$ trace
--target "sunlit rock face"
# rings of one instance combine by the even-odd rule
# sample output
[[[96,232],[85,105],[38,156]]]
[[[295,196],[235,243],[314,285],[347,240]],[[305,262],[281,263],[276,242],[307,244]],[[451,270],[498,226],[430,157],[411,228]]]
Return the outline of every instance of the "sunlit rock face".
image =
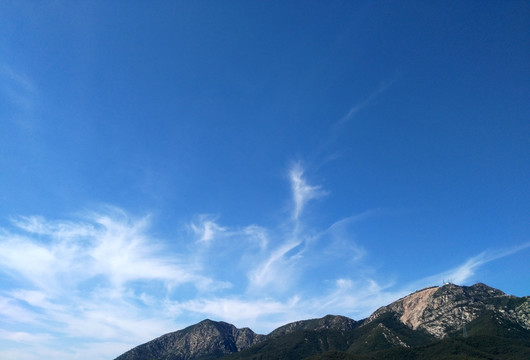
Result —
[[[500,320],[507,320],[517,323],[526,329],[530,329],[530,297],[520,298],[508,295],[499,290],[490,287],[481,283],[469,287],[449,284],[439,287],[433,287],[420,290],[379,309],[368,318],[367,323],[377,320],[384,314],[391,313],[404,324],[414,330],[423,330],[437,338],[442,338],[452,331],[460,330],[468,323],[475,319],[486,310],[492,311]]]
[[[171,333],[164,335],[145,344],[139,346],[119,356],[116,360],[149,360],[153,359],[166,360],[183,360],[194,359],[204,357],[210,357],[215,358],[243,350],[259,342],[264,336],[255,333],[251,330],[247,328],[239,329],[232,325],[224,322],[218,322],[207,319],[197,324],[176,332]]]

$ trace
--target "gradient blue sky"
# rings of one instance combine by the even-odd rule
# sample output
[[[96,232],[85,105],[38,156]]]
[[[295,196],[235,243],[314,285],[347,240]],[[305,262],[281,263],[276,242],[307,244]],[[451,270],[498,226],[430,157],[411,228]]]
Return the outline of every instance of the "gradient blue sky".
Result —
[[[4,1],[0,3],[0,358],[9,360],[58,359],[111,359],[133,346],[209,317],[265,333],[286,322],[334,313],[358,319],[409,292],[448,280],[464,285],[480,281],[517,296],[530,295],[530,4],[526,1],[188,1]]]

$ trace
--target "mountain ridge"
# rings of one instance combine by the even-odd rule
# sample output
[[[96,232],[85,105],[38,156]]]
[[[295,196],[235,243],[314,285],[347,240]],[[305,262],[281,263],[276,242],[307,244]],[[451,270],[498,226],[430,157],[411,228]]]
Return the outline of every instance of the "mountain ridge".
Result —
[[[165,334],[146,343],[138,346],[117,357],[116,360],[156,359],[163,360],[215,359],[227,354],[240,351],[260,341],[264,335],[257,334],[248,328],[237,328],[233,325],[225,322],[206,319],[196,324],[189,326],[181,330]],[[208,342],[203,340],[208,338]]]
[[[163,335],[151,341],[136,347],[119,356],[115,360],[210,360],[222,358],[231,359],[326,359],[355,359],[368,358],[372,359],[399,358],[401,353],[412,358],[426,356],[436,349],[460,348],[471,358],[511,359],[509,353],[530,355],[530,296],[518,297],[510,295],[481,283],[470,286],[460,286],[451,283],[421,289],[376,310],[369,317],[357,321],[341,315],[327,315],[321,318],[296,321],[279,327],[266,335],[257,334],[248,328],[239,329],[230,324],[207,319],[181,330]],[[507,357],[495,353],[488,345],[496,343],[506,349]],[[472,348],[477,340],[485,350]],[[475,354],[488,354],[485,358]]]
[[[471,286],[460,286],[450,283],[440,287],[430,287],[417,291],[378,309],[368,318],[368,322],[372,321],[383,313],[390,312],[397,316],[401,322],[415,330],[421,329],[438,338],[443,338],[451,331],[463,329],[464,324],[476,319],[481,312],[488,309],[497,311],[503,318],[507,318],[530,330],[529,297],[520,298],[510,295],[481,283],[477,283]],[[522,308],[508,309],[510,303],[522,301]]]

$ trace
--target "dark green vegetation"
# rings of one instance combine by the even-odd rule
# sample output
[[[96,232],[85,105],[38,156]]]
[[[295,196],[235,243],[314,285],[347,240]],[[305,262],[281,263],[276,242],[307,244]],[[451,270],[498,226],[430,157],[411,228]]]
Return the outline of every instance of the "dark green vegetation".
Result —
[[[305,359],[310,360],[389,360],[454,359],[494,359],[503,360],[530,359],[530,331],[517,326],[507,326],[491,320],[490,314],[485,313],[470,324],[467,338],[461,333],[454,333],[443,339],[439,340],[420,331],[412,330],[392,319],[388,318],[346,332],[327,330],[311,331],[301,330],[279,338],[266,340],[246,350],[221,358],[225,360],[270,360],[274,359],[291,360]],[[410,347],[400,346],[389,341],[390,336],[398,337]]]
[[[458,338],[450,338],[432,342],[426,345],[409,348],[396,348],[367,353],[331,352],[319,354],[305,359],[310,360],[401,360],[422,360],[426,359],[439,360],[451,359],[452,360],[477,360],[482,359],[509,360],[515,360],[530,359],[530,345],[528,341],[510,341],[502,338],[487,336],[476,336],[478,337]]]
[[[265,336],[256,334],[249,329],[238,329],[226,323],[207,320],[174,333],[168,334],[135,348],[120,356],[117,360],[211,360],[215,359],[232,360],[316,360],[323,359],[330,360],[453,359],[484,359],[501,360],[530,359],[530,298],[509,296],[500,291],[481,284],[465,287],[449,284],[442,287],[423,289],[378,310],[368,318],[358,322],[343,316],[330,316],[286,324]]]

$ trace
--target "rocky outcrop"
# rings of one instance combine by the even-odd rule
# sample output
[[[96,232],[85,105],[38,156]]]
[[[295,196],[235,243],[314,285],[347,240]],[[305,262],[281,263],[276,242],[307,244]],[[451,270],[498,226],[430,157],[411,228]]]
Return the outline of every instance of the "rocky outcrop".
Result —
[[[404,324],[414,330],[422,330],[437,338],[444,338],[450,332],[462,329],[464,325],[474,320],[485,311],[493,311],[499,317],[516,323],[526,329],[530,329],[530,297],[520,298],[507,295],[501,291],[480,283],[469,287],[447,284],[443,286],[427,288],[411,294],[377,310],[368,318],[365,324],[375,321],[385,314],[391,313]]]
[[[232,325],[224,322],[218,322],[207,319],[197,324],[176,332],[170,333],[162,336],[142,345],[138,346],[118,357],[116,360],[187,360],[200,358],[203,359],[214,359],[224,355],[240,351],[245,349],[257,343],[265,337],[262,335],[256,334],[248,328],[239,329]]]

